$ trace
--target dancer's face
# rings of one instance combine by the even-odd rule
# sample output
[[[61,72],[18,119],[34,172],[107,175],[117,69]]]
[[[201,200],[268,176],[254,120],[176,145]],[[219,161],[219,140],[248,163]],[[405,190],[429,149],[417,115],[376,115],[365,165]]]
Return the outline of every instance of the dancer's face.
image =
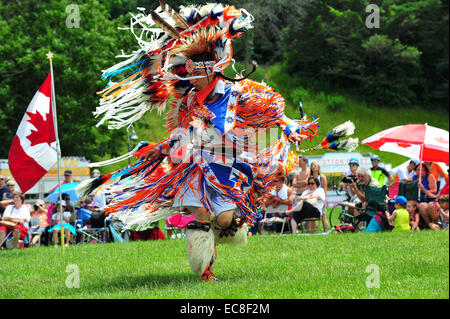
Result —
[[[191,74],[190,72],[189,76],[207,76],[201,78],[191,79],[190,82],[198,92],[206,88],[213,79],[214,78],[214,74],[209,71],[208,70],[208,74],[205,69],[195,69]]]

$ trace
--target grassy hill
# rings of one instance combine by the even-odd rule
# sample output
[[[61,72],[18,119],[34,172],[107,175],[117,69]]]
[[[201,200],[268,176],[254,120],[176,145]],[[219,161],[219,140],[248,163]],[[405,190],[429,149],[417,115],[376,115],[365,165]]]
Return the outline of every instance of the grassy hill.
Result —
[[[429,109],[416,105],[408,105],[393,108],[368,104],[346,96],[328,92],[310,92],[300,86],[300,79],[288,76],[282,71],[281,64],[265,68],[260,68],[250,77],[257,81],[264,81],[282,94],[286,101],[286,114],[291,118],[299,118],[298,101],[302,100],[304,109],[310,118],[314,113],[314,117],[319,118],[319,137],[314,140],[303,144],[301,148],[308,148],[317,145],[320,141],[333,127],[350,119],[356,126],[354,137],[358,137],[360,141],[378,132],[391,127],[407,124],[422,124],[426,123],[449,131],[449,111],[441,108]],[[168,136],[164,124],[164,114],[159,115],[156,110],[145,115],[136,125],[136,132],[140,140],[155,141],[160,141]],[[378,151],[361,144],[356,151],[363,153],[369,153],[378,154],[384,163],[391,163],[393,167],[398,165],[407,160],[405,157],[391,153]],[[102,168],[104,172],[115,170],[127,165],[126,161]],[[127,153],[126,141],[122,141],[121,146],[121,153]],[[322,154],[326,151],[316,151],[305,154],[310,155]],[[226,74],[231,76],[235,74],[228,67]],[[237,70],[243,69],[241,65],[237,64]],[[97,160],[108,159],[105,157]]]

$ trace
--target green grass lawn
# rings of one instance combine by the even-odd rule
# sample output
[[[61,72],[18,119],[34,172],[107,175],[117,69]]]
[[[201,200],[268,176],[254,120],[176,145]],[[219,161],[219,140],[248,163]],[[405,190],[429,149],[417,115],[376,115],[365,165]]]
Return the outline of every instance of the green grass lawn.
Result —
[[[295,235],[250,236],[247,247],[223,245],[218,247],[218,261],[215,273],[222,282],[204,283],[191,272],[187,261],[185,240],[134,242],[123,244],[90,244],[68,247],[63,255],[60,249],[46,247],[18,250],[0,251],[0,298],[212,298],[217,299],[230,298],[268,298],[272,299],[327,298],[449,298],[449,233],[444,231],[435,232],[424,231],[417,233],[338,234],[301,236]],[[71,265],[76,265],[79,271],[79,288],[67,288],[66,283],[67,277],[76,275]],[[367,288],[366,281],[375,275],[372,264],[379,269],[379,288]]]

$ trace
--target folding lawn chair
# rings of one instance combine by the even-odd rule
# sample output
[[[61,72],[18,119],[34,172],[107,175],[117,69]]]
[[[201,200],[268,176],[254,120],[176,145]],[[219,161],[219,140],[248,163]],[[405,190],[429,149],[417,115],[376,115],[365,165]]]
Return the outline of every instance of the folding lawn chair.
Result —
[[[304,233],[307,231],[306,222],[318,222],[318,223],[315,228],[315,232],[317,233],[320,229],[321,216],[319,217],[306,218],[302,220],[301,221],[299,227],[299,228],[303,234]]]
[[[4,239],[0,244],[0,247],[4,247],[3,246],[5,247],[3,248],[10,249],[10,245],[7,244],[10,243],[12,239],[12,234],[13,230],[9,231],[6,235]]]
[[[386,184],[380,188],[367,186],[365,191],[366,201],[368,204],[366,208],[360,215],[356,216],[354,221],[352,224],[360,230],[359,226],[361,222],[366,222],[367,225],[379,210],[386,210],[387,195],[387,191]]]
[[[91,213],[90,224],[89,228],[85,219],[77,219],[77,237],[79,238],[77,244],[81,244],[90,242],[93,243],[97,242],[99,243],[103,243],[107,242],[109,228],[106,225],[105,215],[104,212]]]
[[[418,181],[409,181],[405,182],[400,182],[399,184],[399,188],[398,195],[404,196],[407,200],[412,200],[417,201],[419,200],[418,193]]]
[[[263,217],[260,222],[262,227],[267,226],[269,226],[275,224],[282,224],[280,234],[284,233],[285,226],[288,225],[289,231],[291,231],[289,219],[289,217],[285,212],[289,209],[288,205],[280,205],[276,207],[278,208],[274,208],[271,206],[267,207],[264,212]],[[274,217],[267,218],[267,214],[274,214]],[[276,233],[277,229],[275,229]]]
[[[40,247],[41,241],[42,232],[39,232],[39,227],[37,230],[33,230],[34,227],[39,226],[40,226],[40,217],[32,217],[30,221],[30,230],[29,228],[30,243],[32,242],[33,236],[38,235],[39,235],[39,239],[36,245]]]

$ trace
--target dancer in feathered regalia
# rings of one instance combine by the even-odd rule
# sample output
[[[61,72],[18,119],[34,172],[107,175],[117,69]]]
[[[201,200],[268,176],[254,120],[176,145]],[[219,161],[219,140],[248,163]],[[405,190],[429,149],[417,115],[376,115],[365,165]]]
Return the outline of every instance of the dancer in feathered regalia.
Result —
[[[106,211],[120,216],[128,228],[138,230],[179,210],[188,214],[195,213],[195,219],[187,226],[186,237],[190,267],[206,281],[217,280],[212,273],[217,255],[216,244],[225,242],[246,244],[247,224],[252,224],[259,214],[261,199],[268,190],[273,179],[293,164],[290,143],[298,144],[317,133],[317,121],[311,121],[304,117],[299,122],[284,116],[284,101],[281,95],[263,83],[258,83],[243,77],[233,79],[225,77],[222,71],[233,61],[231,41],[252,28],[253,17],[243,9],[217,4],[181,7],[179,13],[161,1],[160,7],[146,15],[144,10],[132,18],[130,27],[141,48],[124,61],[105,71],[103,76],[110,81],[104,91],[95,115],[103,117],[98,125],[108,121],[109,128],[119,128],[131,125],[148,110],[157,109],[162,113],[168,104],[167,125],[170,137],[159,143],[142,142],[136,150],[117,160],[133,155],[139,159],[133,164],[117,172],[101,176],[80,185],[79,192],[87,194],[94,190],[116,194]],[[255,133],[248,129],[266,129],[277,126],[283,131],[282,137],[268,148],[261,150],[254,146]],[[127,75],[117,83],[111,79],[119,73]]]

